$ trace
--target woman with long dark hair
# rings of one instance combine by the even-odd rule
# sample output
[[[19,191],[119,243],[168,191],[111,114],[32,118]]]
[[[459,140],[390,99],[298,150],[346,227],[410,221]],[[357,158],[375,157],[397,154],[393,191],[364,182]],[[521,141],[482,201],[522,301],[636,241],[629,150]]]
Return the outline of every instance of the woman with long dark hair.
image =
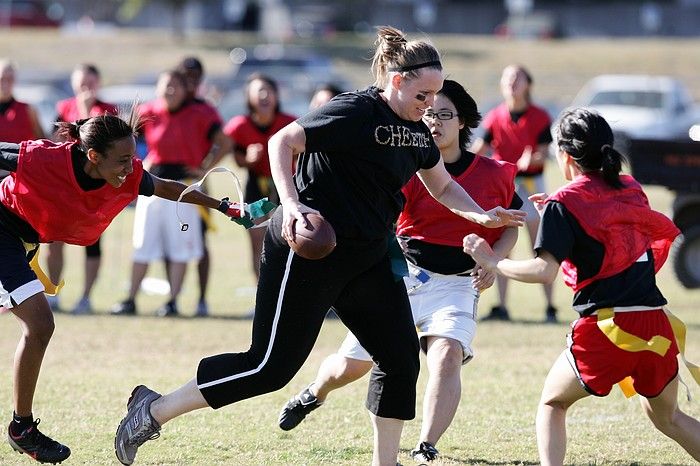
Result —
[[[614,137],[609,124],[598,114],[585,108],[565,111],[556,127],[557,161],[568,184],[549,196],[540,193],[531,197],[542,216],[535,248],[538,257],[527,260],[510,260],[494,252],[484,240],[476,235],[465,236],[464,248],[481,266],[511,279],[531,283],[552,283],[561,267],[566,284],[574,290],[573,308],[580,316],[572,325],[567,348],[557,359],[545,380],[536,420],[539,455],[543,466],[563,465],[566,449],[566,417],[568,409],[574,402],[589,395],[606,396],[615,384],[621,382],[640,394],[642,407],[656,428],[682,446],[696,461],[700,461],[700,422],[680,411],[677,403],[679,350],[670,319],[674,319],[665,308],[667,301],[656,285],[655,275],[666,259],[671,243],[680,232],[669,218],[651,209],[640,184],[630,176],[621,174],[623,157],[614,147]]]

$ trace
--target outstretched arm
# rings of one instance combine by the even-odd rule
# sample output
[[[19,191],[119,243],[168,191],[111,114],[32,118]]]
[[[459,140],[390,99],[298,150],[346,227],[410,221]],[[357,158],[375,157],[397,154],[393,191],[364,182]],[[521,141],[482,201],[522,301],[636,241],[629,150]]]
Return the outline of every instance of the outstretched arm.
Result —
[[[488,270],[492,270],[505,277],[528,283],[552,283],[556,277],[559,268],[559,264],[552,254],[544,250],[540,250],[538,257],[525,260],[513,260],[505,258],[494,252],[485,240],[477,235],[471,234],[463,239],[464,252],[471,255],[480,266]]]
[[[182,192],[188,187],[186,185],[178,181],[164,179],[151,175],[154,183],[154,195],[158,197],[174,201],[177,201]],[[195,204],[214,209],[218,209],[222,202],[197,190],[193,190],[184,195],[181,201],[188,203]]]
[[[423,169],[418,172],[419,177],[431,195],[457,215],[486,227],[495,228],[506,226],[522,226],[526,213],[519,210],[511,210],[498,207],[485,212],[471,197],[449,174],[441,159],[435,166],[429,169]]]
[[[507,257],[516,243],[518,236],[518,227],[508,227],[503,232],[499,239],[493,244],[493,249],[496,254],[501,257]],[[496,272],[493,270],[489,270],[477,263],[477,264],[472,275],[474,278],[474,285],[478,290],[483,291],[494,284]]]

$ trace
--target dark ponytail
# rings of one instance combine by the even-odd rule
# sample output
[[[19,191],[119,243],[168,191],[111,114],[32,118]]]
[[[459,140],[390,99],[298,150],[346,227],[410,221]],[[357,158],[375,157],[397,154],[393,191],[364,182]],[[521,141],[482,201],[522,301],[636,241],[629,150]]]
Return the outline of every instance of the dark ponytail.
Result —
[[[137,135],[142,123],[137,110],[138,102],[133,102],[128,116],[124,117],[109,114],[105,114],[72,122],[56,122],[57,130],[56,135],[63,140],[76,141],[83,152],[87,153],[89,149],[93,149],[97,152],[104,155],[114,142],[123,138]]]
[[[624,187],[619,177],[625,157],[613,147],[614,141],[614,135],[607,121],[597,113],[584,107],[563,111],[555,131],[558,147],[570,155],[583,172],[593,172],[597,171],[601,173],[605,182],[612,187],[618,189]]]
[[[615,149],[609,144],[604,144],[601,148],[601,167],[604,180],[611,186],[619,189],[623,187],[623,185],[618,177],[622,169],[622,161],[624,156]]]

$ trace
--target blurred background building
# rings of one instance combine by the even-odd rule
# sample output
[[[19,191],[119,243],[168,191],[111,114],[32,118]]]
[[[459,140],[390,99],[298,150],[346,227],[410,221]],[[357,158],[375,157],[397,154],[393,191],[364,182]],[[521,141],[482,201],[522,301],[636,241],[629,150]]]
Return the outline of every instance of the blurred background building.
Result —
[[[126,26],[135,27],[170,27],[178,30],[205,29],[259,31],[283,38],[287,35],[321,36],[339,31],[362,31],[375,24],[391,24],[408,31],[478,34],[493,34],[521,37],[640,36],[648,35],[693,36],[698,35],[700,20],[700,0],[351,0],[43,0],[0,0],[0,25],[26,25],[92,27]]]

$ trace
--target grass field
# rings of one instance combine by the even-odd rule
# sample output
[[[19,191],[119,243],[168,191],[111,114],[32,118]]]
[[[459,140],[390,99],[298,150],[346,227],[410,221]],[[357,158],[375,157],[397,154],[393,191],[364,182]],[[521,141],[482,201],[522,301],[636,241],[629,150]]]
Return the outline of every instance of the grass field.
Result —
[[[139,296],[140,317],[119,318],[106,315],[108,307],[125,295],[129,276],[132,211],[127,209],[114,223],[105,235],[103,272],[94,292],[95,316],[56,315],[57,328],[43,366],[34,413],[43,419],[42,430],[72,447],[73,455],[66,464],[100,465],[116,463],[112,447],[113,432],[124,413],[127,398],[134,384],[145,383],[160,391],[170,391],[191,378],[201,356],[247,349],[251,322],[239,319],[253,303],[248,245],[244,230],[217,215],[219,231],[209,237],[213,266],[210,300],[213,318],[161,320],[151,316],[164,299],[160,296]],[[327,321],[308,362],[285,389],[216,411],[201,410],[167,424],[161,438],[142,447],[137,464],[158,465],[364,465],[371,463],[371,430],[363,402],[367,383],[361,381],[332,395],[328,402],[293,432],[283,432],[275,426],[280,406],[312,378],[322,358],[336,349],[346,330],[339,321]],[[513,283],[509,296],[514,323],[482,323],[474,345],[478,356],[463,371],[463,396],[455,421],[438,445],[445,465],[538,464],[533,421],[541,386],[550,364],[565,345],[566,324],[540,325],[545,306],[540,287]],[[21,48],[23,66],[34,64],[71,69],[64,57],[97,61],[113,79],[132,76],[141,68],[161,69],[175,62],[183,53],[200,53],[212,70],[225,69],[225,47],[240,39],[236,36],[194,37],[175,44],[164,34],[131,34],[115,38],[59,38],[39,32],[2,33],[0,56]],[[616,389],[607,399],[585,399],[572,409],[569,419],[569,449],[567,465],[685,465],[696,464],[679,446],[654,431],[635,400],[626,401]],[[583,76],[609,70],[595,52],[604,42],[570,43],[512,43],[476,38],[438,37],[435,42],[446,47],[448,59],[463,56],[457,79],[471,76],[466,64],[474,62],[474,76],[485,83],[499,74],[501,65],[513,60],[532,62],[535,76],[557,76],[557,86],[541,86],[536,92],[552,87],[569,96]],[[631,42],[619,41],[609,44],[607,59],[614,71],[637,71],[645,65],[614,54],[652,57],[645,64],[655,70],[673,65],[681,76],[692,77],[696,70],[682,58],[683,48],[699,44],[686,41]],[[700,291],[681,289],[668,265],[658,276],[660,286],[675,313],[689,324],[688,356],[692,361],[700,361]],[[0,316],[0,404],[8,422],[12,404],[11,367],[19,330],[10,315]],[[62,295],[63,307],[70,307],[78,297],[82,280],[83,250],[69,246],[66,261],[66,287]],[[346,58],[368,48],[371,40],[337,48],[338,65],[369,81],[366,63]],[[400,462],[413,465],[407,453],[414,446],[420,428],[420,416],[405,426]],[[196,299],[195,273],[191,267],[181,302],[183,314],[192,315]],[[554,298],[564,320],[576,317],[569,307],[571,293],[558,280]],[[668,213],[672,195],[661,188],[649,188],[650,201],[658,209]],[[31,464],[30,460],[13,452],[8,445],[0,445],[0,465]],[[691,384],[692,403],[679,396],[683,410],[700,418],[700,388]],[[211,190],[216,197],[230,194],[227,177],[215,178]],[[480,300],[484,312],[495,302],[495,291],[489,289]],[[553,165],[549,167],[550,187],[562,182]],[[516,255],[523,258],[528,251],[523,233]],[[423,370],[418,388],[421,397],[427,376]],[[156,264],[152,273],[162,277],[162,266]],[[572,56],[578,58],[574,67],[567,64]],[[680,370],[686,380],[691,380],[685,369]]]

